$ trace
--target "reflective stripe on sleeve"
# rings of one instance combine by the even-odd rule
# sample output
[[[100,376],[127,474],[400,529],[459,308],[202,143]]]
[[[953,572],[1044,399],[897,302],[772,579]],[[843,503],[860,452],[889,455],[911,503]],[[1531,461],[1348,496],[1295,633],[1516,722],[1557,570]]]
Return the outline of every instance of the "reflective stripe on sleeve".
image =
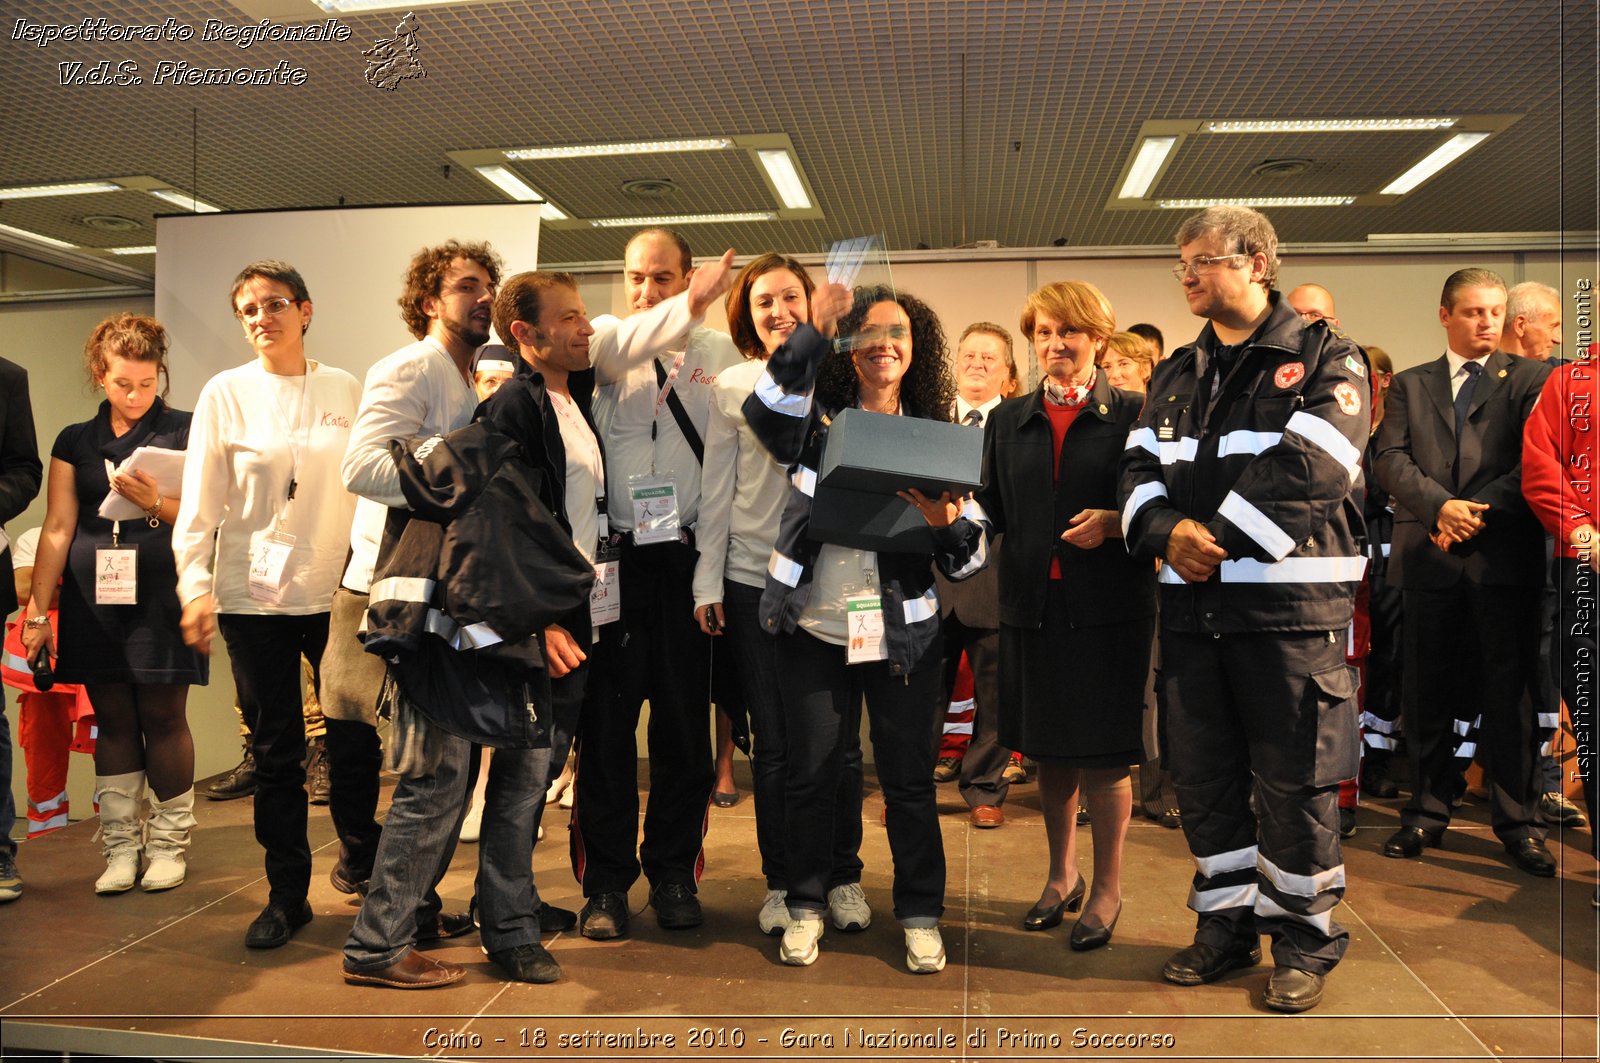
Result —
[[[1294,540],[1256,507],[1236,492],[1230,491],[1218,508],[1217,513],[1227,519],[1247,535],[1276,560],[1280,560],[1294,550],[1296,544]]]
[[[1293,414],[1287,423],[1286,430],[1295,432],[1317,445],[1345,468],[1352,482],[1360,476],[1361,451],[1356,447],[1330,422],[1302,410]]]
[[[811,397],[810,393],[791,394],[784,391],[767,371],[762,374],[755,385],[754,392],[763,404],[769,409],[777,413],[796,418],[804,417],[809,409]]]

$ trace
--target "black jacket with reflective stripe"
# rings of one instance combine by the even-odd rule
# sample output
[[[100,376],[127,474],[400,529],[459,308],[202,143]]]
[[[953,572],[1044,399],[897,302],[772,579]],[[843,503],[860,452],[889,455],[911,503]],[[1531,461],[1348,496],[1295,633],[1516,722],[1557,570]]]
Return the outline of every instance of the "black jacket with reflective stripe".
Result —
[[[1197,340],[1158,365],[1141,415],[1129,437],[1120,466],[1119,499],[1129,550],[1143,556],[1164,557],[1171,531],[1187,517],[1204,524],[1229,557],[1204,584],[1188,585],[1166,564],[1160,574],[1162,624],[1175,630],[1216,633],[1339,630],[1351,620],[1353,594],[1365,568],[1361,459],[1371,422],[1370,371],[1362,349],[1322,322],[1306,325],[1275,291],[1267,321],[1242,345],[1211,403],[1202,397],[1206,361],[1219,342],[1209,322]]]

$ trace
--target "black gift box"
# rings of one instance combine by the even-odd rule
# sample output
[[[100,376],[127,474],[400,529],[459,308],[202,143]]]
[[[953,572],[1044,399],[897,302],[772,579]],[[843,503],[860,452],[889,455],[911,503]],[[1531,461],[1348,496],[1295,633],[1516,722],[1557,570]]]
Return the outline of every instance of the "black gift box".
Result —
[[[957,497],[976,489],[981,482],[983,432],[946,422],[845,409],[832,421],[813,499],[809,533],[813,539],[849,547],[879,551],[932,552],[931,531],[920,513],[895,494],[913,486],[934,499],[947,490]]]

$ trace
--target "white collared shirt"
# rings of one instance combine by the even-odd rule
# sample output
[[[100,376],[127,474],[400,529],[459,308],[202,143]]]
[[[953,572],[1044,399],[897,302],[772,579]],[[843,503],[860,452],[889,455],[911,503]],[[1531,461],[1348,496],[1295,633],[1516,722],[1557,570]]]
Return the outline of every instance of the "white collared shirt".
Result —
[[[990,415],[997,406],[1004,400],[1003,396],[997,395],[981,405],[975,407],[958,394],[956,398],[955,423],[964,424],[969,413],[975,409],[981,414],[982,420],[978,427],[986,425]]]
[[[1468,359],[1447,348],[1446,356],[1450,370],[1450,381],[1452,401],[1458,396],[1461,387],[1469,376],[1464,367],[1469,362],[1473,362],[1486,371],[1487,367],[1487,361],[1493,352],[1476,359]]]

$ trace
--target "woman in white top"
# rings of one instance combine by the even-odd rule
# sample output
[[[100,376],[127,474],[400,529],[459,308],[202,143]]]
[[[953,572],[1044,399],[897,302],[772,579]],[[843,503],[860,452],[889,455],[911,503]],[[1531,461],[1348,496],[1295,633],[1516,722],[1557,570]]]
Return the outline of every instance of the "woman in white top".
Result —
[[[728,638],[752,732],[751,758],[758,847],[768,889],[757,919],[762,933],[782,936],[790,922],[786,904],[784,780],[787,768],[781,695],[777,683],[776,640],[762,627],[759,607],[767,570],[787,496],[788,474],[751,431],[742,408],[771,355],[801,325],[809,322],[813,282],[803,266],[793,259],[770,252],[751,261],[736,278],[725,302],[730,335],[747,361],[719,372],[713,387],[697,538],[700,552],[694,576],[695,613],[703,631]],[[860,930],[869,925],[872,913],[859,883],[863,866],[858,854],[862,836],[862,756],[858,733],[849,744],[836,798],[833,867],[827,891],[828,911],[839,930]]]
[[[340,469],[361,389],[351,374],[307,359],[303,339],[314,310],[304,281],[292,265],[266,260],[247,266],[234,281],[229,300],[257,357],[245,365],[219,373],[205,385],[194,412],[182,498],[173,536],[185,640],[205,653],[219,628],[230,654],[239,703],[251,728],[258,786],[254,806],[256,836],[264,849],[270,901],[246,933],[247,947],[278,947],[312,917],[306,900],[312,863],[307,838],[300,656],[317,668],[326,642],[330,601],[345,561],[355,501],[342,485]]]

